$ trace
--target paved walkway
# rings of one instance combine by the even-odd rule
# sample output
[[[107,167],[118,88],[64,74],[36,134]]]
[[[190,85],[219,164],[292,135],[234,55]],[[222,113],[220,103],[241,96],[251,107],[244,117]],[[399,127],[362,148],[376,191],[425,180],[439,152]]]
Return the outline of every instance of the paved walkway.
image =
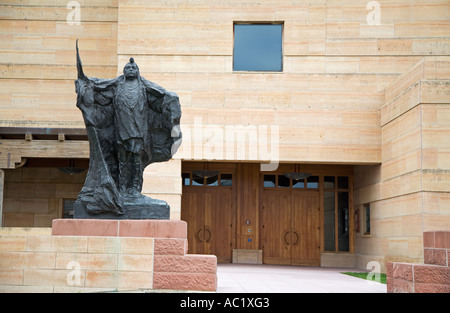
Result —
[[[268,265],[230,264],[218,264],[217,274],[218,276],[218,293],[386,293],[386,285],[380,283],[372,282],[342,274],[341,272],[359,272],[362,270],[331,268],[290,266]]]

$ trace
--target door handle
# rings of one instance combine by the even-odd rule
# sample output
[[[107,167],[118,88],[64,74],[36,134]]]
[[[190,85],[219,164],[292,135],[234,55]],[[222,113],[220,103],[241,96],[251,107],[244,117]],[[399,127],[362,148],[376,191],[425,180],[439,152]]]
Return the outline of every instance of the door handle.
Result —
[[[286,245],[287,245],[291,244],[287,241],[286,236],[286,235],[290,233],[290,231],[288,230],[284,232],[283,239]]]
[[[209,242],[211,240],[212,234],[210,230],[206,228],[205,229],[205,233],[207,231],[209,234],[208,239],[206,239],[206,242]]]
[[[196,232],[195,238],[196,236],[196,238],[199,242],[203,242],[203,239],[200,239],[199,235],[202,230],[205,230],[201,228]],[[203,237],[204,239],[204,236]]]
[[[292,231],[292,233],[294,233],[296,237],[296,239],[294,243],[292,244],[295,245],[298,243],[300,235],[299,237],[299,235],[296,231]]]

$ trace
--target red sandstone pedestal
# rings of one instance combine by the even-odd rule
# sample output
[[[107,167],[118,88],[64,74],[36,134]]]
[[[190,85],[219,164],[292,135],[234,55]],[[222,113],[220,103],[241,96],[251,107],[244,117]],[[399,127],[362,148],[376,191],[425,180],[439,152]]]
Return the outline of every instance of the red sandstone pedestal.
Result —
[[[183,221],[165,220],[111,220],[89,219],[54,219],[52,225],[52,235],[83,236],[108,236],[131,237],[143,237],[166,238],[170,238],[187,239],[187,223]]]
[[[89,236],[96,237],[100,236],[113,237],[142,237],[154,239],[153,250],[153,289],[217,291],[217,258],[213,255],[187,255],[187,223],[183,221],[163,220],[106,220],[84,219],[55,219],[52,224],[52,236]],[[138,256],[139,250],[134,252]]]

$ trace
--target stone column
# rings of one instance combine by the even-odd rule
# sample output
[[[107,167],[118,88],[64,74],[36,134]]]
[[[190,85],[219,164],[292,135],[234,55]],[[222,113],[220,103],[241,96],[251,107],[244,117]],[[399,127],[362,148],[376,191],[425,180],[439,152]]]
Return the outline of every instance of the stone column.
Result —
[[[2,169],[0,169],[0,227],[2,227],[3,215],[3,206],[4,188],[4,183],[5,171]]]

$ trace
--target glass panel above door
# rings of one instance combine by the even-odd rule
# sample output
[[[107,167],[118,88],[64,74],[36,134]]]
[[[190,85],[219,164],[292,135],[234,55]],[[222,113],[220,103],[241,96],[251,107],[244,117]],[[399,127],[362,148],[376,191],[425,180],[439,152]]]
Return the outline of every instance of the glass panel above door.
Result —
[[[278,175],[278,187],[285,188],[289,188],[290,186],[290,179],[283,175]]]
[[[190,174],[191,173],[182,173],[182,184],[185,186],[189,186],[191,181]]]
[[[220,186],[231,187],[232,185],[232,174],[221,174],[220,177]]]
[[[310,189],[318,189],[319,187],[319,177],[317,176],[311,176],[307,178],[307,188]]]
[[[334,189],[335,185],[335,177],[333,176],[325,176],[324,179],[324,188],[327,189]]]
[[[305,186],[304,179],[293,179],[292,183],[292,187],[294,188],[303,189]]]
[[[264,187],[275,187],[276,177],[275,175],[264,175]]]
[[[218,186],[218,182],[219,182],[218,176],[212,176],[214,177],[210,177],[206,178],[206,185],[209,186]]]

